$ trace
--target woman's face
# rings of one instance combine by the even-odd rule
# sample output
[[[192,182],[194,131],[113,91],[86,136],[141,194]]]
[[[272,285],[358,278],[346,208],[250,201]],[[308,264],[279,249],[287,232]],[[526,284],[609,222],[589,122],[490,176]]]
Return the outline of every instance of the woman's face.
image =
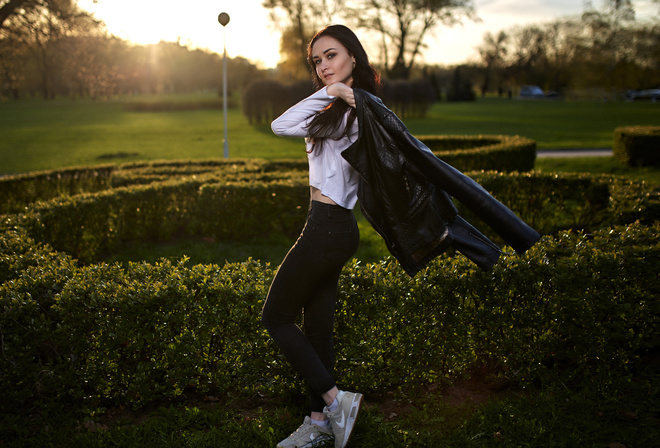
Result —
[[[327,36],[322,36],[312,45],[312,60],[315,65],[317,74],[326,86],[339,82],[342,82],[351,87],[353,81],[352,74],[355,62],[355,59],[341,43],[333,37]]]

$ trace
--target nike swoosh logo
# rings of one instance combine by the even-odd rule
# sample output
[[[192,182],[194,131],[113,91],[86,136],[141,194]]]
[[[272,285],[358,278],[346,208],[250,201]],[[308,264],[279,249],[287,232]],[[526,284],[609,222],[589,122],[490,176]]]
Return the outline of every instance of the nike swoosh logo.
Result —
[[[341,420],[337,422],[337,425],[341,428],[343,429],[345,426],[345,417],[344,413],[342,413],[341,418]]]

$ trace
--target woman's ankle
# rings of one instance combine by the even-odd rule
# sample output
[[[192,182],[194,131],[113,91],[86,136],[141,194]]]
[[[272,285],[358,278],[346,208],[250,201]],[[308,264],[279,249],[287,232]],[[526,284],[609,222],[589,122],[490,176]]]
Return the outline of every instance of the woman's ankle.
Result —
[[[336,386],[331,389],[328,392],[324,393],[322,397],[325,402],[327,406],[329,406],[333,404],[339,391],[337,387]]]
[[[314,421],[317,422],[323,422],[327,420],[327,419],[324,413],[322,412],[311,412],[310,418]]]

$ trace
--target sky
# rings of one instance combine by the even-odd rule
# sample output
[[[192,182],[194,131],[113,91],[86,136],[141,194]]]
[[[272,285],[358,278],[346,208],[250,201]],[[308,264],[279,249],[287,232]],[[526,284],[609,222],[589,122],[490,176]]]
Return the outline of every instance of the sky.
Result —
[[[178,41],[191,48],[207,49],[222,54],[224,40],[229,58],[241,56],[263,68],[274,68],[279,60],[280,34],[269,18],[269,10],[262,7],[263,0],[135,0],[79,0],[80,7],[93,13],[95,17],[104,21],[110,33],[138,44],[153,44],[162,40],[171,42]],[[424,40],[428,47],[419,62],[446,65],[452,65],[476,59],[476,49],[482,42],[485,33],[508,29],[515,25],[537,24],[568,16],[581,14],[585,0],[473,0],[480,22],[464,20],[462,25],[456,25],[451,28],[439,27]],[[654,7],[649,0],[637,0],[636,4],[638,21],[654,17],[657,21],[657,3]],[[222,12],[229,13],[230,21],[224,29],[218,22],[217,17]],[[355,30],[359,37],[366,41],[366,32]],[[592,0],[593,6],[600,7],[601,0]]]

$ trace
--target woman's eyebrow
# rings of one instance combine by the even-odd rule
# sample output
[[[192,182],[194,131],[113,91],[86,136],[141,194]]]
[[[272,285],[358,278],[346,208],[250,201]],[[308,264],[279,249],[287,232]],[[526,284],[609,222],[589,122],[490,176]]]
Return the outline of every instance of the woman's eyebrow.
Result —
[[[323,54],[327,54],[329,51],[336,50],[334,47],[330,47],[332,48],[329,48],[324,51],[323,50]],[[317,59],[321,57],[317,55],[313,55],[312,58],[313,59]]]

